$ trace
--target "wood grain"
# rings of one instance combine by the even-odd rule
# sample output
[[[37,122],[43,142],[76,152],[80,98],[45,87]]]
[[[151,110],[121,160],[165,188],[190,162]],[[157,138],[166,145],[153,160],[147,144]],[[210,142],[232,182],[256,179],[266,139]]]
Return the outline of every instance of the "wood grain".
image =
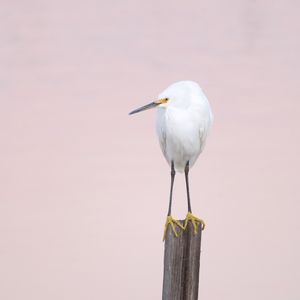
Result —
[[[177,226],[175,224],[179,236],[175,237],[169,225],[165,240],[164,265],[163,288],[162,300],[198,300],[199,278],[200,261],[201,241],[202,232],[200,224],[198,226],[196,236],[194,233],[193,226],[189,223],[187,228],[184,232]]]

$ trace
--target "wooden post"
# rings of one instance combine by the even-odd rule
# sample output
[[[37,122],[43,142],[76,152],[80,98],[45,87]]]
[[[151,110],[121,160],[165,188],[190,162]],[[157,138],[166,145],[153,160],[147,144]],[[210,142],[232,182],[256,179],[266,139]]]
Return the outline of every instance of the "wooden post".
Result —
[[[194,234],[194,229],[191,223],[189,222],[187,227],[184,231],[175,225],[179,236],[175,237],[170,225],[168,228],[165,239],[164,265],[163,286],[163,291],[162,300],[198,300],[200,256],[202,231],[201,226],[198,222],[197,235]]]

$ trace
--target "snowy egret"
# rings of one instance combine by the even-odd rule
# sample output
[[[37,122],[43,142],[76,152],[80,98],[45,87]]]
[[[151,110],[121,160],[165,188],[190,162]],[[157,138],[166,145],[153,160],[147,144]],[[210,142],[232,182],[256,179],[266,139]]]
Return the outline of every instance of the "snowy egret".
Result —
[[[193,215],[191,206],[188,175],[189,170],[194,164],[204,147],[208,132],[213,121],[213,117],[208,100],[199,85],[192,81],[180,81],[171,85],[160,94],[158,100],[130,112],[130,115],[152,108],[157,107],[156,129],[160,144],[161,149],[171,169],[171,183],[169,201],[169,206],[164,234],[165,236],[168,226],[170,225],[175,235],[178,236],[174,224],[185,230],[189,221],[192,222],[195,234],[197,231],[197,222],[201,223],[203,230],[205,225],[203,220],[199,219]],[[176,172],[185,173],[188,211],[184,224],[182,224],[172,218],[171,214],[173,187]]]

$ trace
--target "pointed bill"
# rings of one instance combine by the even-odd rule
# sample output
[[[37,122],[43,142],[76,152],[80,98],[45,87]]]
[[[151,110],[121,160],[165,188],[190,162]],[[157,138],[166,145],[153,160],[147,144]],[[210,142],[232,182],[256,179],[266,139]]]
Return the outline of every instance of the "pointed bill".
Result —
[[[146,110],[153,108],[159,105],[161,103],[154,102],[152,102],[146,105],[136,109],[130,112],[129,115],[130,115]]]
[[[166,98],[162,99],[161,99],[150,103],[146,105],[136,109],[130,112],[129,115],[130,115],[146,110],[156,107],[161,104],[164,103],[165,103],[169,100]]]

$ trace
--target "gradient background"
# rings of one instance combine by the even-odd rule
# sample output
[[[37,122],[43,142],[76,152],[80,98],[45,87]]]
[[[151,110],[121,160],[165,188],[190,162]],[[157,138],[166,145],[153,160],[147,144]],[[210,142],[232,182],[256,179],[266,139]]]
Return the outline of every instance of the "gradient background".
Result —
[[[129,111],[152,100],[168,85],[176,80],[189,79],[199,82],[210,100],[215,116],[215,122],[204,152],[191,172],[191,187],[192,203],[195,214],[205,219],[207,227],[203,235],[200,287],[200,299],[243,300],[253,299],[300,300],[299,169],[300,165],[299,120],[300,32],[299,1],[212,0],[208,1],[74,1],[2,0],[0,14],[0,198],[0,298],[4,300],[121,299],[135,299],[152,300],[161,298],[163,255],[162,235],[168,203],[169,169],[160,151],[154,128],[154,110],[128,117]],[[184,177],[179,175],[175,183],[174,217],[183,219],[186,213]]]

